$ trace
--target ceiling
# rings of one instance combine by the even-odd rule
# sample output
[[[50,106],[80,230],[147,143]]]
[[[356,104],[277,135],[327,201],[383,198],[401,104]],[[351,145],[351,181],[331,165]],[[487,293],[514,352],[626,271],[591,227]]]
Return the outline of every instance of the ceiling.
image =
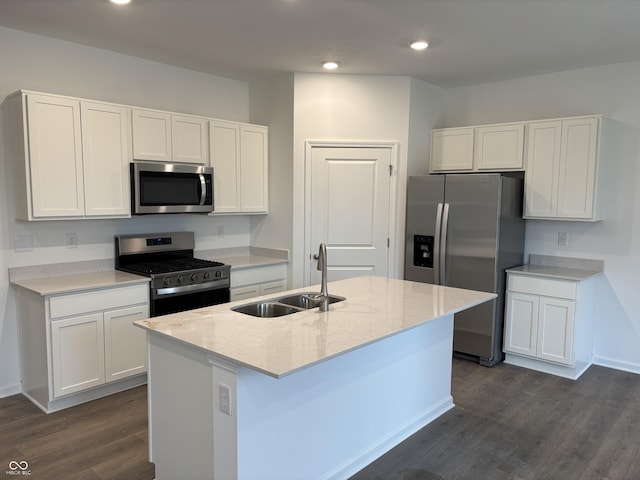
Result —
[[[408,75],[443,87],[454,87],[586,67],[640,60],[640,1],[636,0],[134,0],[127,6],[114,5],[105,0],[0,0],[0,25],[105,49],[211,74],[247,81],[280,72],[322,72],[321,62],[330,59],[340,62],[339,73],[362,74]],[[418,38],[427,40],[431,46],[421,53],[410,50],[407,43]]]

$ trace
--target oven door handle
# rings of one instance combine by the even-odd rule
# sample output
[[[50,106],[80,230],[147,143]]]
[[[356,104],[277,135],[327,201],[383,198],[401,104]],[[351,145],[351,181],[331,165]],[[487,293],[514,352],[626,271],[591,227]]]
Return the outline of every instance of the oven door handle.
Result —
[[[191,285],[184,285],[182,286],[154,289],[154,296],[156,297],[166,295],[185,293],[206,290],[220,289],[229,287],[229,281],[227,278],[214,281]]]

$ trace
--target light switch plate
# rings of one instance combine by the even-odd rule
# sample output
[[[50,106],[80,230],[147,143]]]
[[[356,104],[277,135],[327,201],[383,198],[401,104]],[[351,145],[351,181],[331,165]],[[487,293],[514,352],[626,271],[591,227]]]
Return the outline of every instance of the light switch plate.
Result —
[[[28,252],[33,250],[33,237],[30,235],[16,235],[14,238],[15,252]]]
[[[561,246],[568,246],[568,233],[566,232],[559,232],[558,235],[558,245]]]

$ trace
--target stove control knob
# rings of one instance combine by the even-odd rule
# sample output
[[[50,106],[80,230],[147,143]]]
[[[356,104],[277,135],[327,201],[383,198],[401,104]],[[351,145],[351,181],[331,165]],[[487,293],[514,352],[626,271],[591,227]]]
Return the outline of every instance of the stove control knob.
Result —
[[[193,273],[190,278],[191,278],[191,280],[195,282],[196,281],[198,280],[198,276],[197,273]]]
[[[169,286],[171,282],[170,283],[170,278],[168,277],[166,278],[164,278],[163,282],[164,286]]]
[[[203,274],[203,278],[207,280],[210,279],[210,271],[209,273],[208,271]]]
[[[179,275],[177,278],[177,282],[179,283],[183,283],[185,279],[184,275]]]
[[[220,278],[222,277],[222,272],[221,270],[217,270],[216,272],[215,270],[215,277]]]

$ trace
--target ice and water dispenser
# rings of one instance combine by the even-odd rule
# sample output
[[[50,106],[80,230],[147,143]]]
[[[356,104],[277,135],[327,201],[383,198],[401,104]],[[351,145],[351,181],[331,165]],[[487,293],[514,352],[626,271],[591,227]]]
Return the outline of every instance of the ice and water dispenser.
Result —
[[[434,236],[418,235],[414,235],[413,244],[413,266],[422,267],[433,268],[433,258]]]

